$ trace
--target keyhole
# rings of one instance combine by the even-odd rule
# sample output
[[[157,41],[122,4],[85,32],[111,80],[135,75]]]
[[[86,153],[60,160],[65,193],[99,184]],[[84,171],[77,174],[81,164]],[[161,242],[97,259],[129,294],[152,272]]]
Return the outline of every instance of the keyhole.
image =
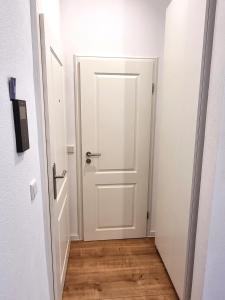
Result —
[[[60,103],[61,101],[59,98],[58,102]]]
[[[91,159],[89,158],[87,158],[86,161],[87,164],[91,164]]]

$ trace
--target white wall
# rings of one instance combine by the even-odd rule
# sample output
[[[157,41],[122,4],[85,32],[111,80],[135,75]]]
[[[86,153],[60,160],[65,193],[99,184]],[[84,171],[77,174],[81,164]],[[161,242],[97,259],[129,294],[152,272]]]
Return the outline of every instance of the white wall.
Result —
[[[225,4],[224,0],[217,0],[217,6],[215,28],[213,48],[211,72],[206,127],[201,187],[199,213],[196,242],[196,248],[192,296],[191,300],[210,300],[214,299],[221,300],[225,299],[225,287],[224,283],[225,273],[225,45],[224,41],[225,33]]]
[[[164,34],[165,10],[169,0],[98,0],[94,1],[88,0],[82,0],[78,1],[70,0],[61,0],[63,42],[65,58],[66,87],[68,126],[68,144],[75,144],[75,127],[74,104],[74,86],[73,63],[73,55],[108,56],[161,57],[163,48]],[[71,233],[75,238],[77,235],[77,212],[75,160],[75,154],[69,157],[70,190],[71,206]],[[154,219],[151,230],[154,230]]]
[[[29,0],[15,0],[13,1],[0,1],[0,59],[1,63],[0,72],[0,93],[1,97],[0,120],[0,135],[1,139],[0,154],[0,208],[0,268],[1,272],[0,289],[0,299],[9,300],[49,300],[49,293],[44,238],[43,212],[41,188],[37,132],[36,111],[34,93],[33,70],[31,35],[30,13]],[[28,123],[30,135],[30,149],[23,154],[17,155],[16,150],[13,118],[12,111],[12,105],[9,100],[7,80],[11,76],[17,77],[17,97],[23,99],[27,99]],[[33,202],[30,200],[29,183],[33,178],[37,178],[38,188],[38,193],[36,198]]]

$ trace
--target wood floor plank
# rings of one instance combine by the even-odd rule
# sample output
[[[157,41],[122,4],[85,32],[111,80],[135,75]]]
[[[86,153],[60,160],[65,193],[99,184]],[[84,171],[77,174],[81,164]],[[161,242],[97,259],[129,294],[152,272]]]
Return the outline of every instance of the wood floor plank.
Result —
[[[155,266],[147,266],[144,268],[129,268],[122,270],[118,270],[99,272],[100,271],[92,272],[78,272],[72,272],[68,273],[67,279],[65,285],[65,286],[73,284],[91,283],[102,282],[123,281],[121,280],[130,281],[136,281],[142,279],[146,279],[151,278],[155,276],[156,278],[165,276],[163,275],[165,271],[163,267],[159,264]],[[166,277],[167,279],[167,275],[165,275]]]
[[[139,245],[141,246],[133,245],[128,246],[130,247],[120,246],[119,247],[115,246],[113,247],[109,245],[105,245],[107,246],[100,247],[96,247],[76,248],[71,249],[71,258],[84,257],[101,257],[111,255],[109,256],[126,255],[151,254],[155,254],[156,252],[155,248],[153,247],[148,247],[148,245]]]
[[[64,289],[63,300],[129,300],[174,300],[178,299],[166,271],[154,245],[154,239],[137,239],[87,242],[72,242],[71,247]]]
[[[93,272],[93,270],[98,271],[110,271],[124,269],[147,267],[151,268],[153,266],[160,264],[160,259],[158,256],[144,255],[133,256],[133,255],[127,255],[122,256],[115,256],[91,258],[83,259],[84,258],[72,259],[70,260],[68,266],[68,272],[72,271],[80,273],[81,272]]]

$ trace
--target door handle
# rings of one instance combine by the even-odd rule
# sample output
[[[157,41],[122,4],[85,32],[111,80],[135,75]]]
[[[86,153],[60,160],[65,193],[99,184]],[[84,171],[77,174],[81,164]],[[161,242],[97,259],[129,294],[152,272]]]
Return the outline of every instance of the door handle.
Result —
[[[54,162],[53,167],[53,185],[54,199],[57,199],[57,188],[56,179],[63,179],[65,176],[67,172],[68,171],[64,170],[63,171],[61,175],[56,175],[56,165]]]
[[[66,170],[63,170],[62,175],[56,175],[55,178],[56,179],[64,178],[67,172]]]
[[[86,152],[86,157],[90,158],[91,157],[100,157],[101,155],[101,153],[96,153]]]

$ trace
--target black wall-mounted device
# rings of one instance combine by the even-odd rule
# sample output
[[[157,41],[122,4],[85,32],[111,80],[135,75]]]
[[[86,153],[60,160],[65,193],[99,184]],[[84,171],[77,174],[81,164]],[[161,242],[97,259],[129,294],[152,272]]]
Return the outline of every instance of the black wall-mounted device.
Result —
[[[10,99],[12,102],[13,108],[14,122],[15,130],[16,142],[17,152],[20,153],[25,151],[30,148],[29,147],[29,138],[28,127],[27,114],[26,101],[16,99],[16,79],[14,78],[10,78],[9,81],[9,89]]]
[[[29,140],[28,127],[27,116],[26,101],[22,100],[18,100],[16,99],[12,101],[13,106],[14,124],[15,128],[16,140],[17,152],[23,152],[29,149]]]

